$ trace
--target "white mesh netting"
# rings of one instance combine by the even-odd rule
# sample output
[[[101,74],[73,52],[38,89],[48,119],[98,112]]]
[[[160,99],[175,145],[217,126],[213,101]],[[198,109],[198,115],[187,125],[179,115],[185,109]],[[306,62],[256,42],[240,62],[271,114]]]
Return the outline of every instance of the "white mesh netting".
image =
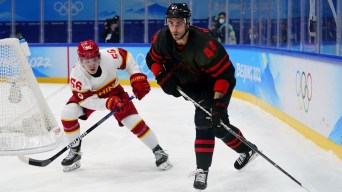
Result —
[[[54,149],[58,144],[62,137],[63,132],[59,128],[55,119],[43,96],[36,79],[24,53],[21,48],[18,39],[14,38],[0,39],[0,90],[1,94],[0,99],[0,155],[7,155],[28,154],[37,153]]]

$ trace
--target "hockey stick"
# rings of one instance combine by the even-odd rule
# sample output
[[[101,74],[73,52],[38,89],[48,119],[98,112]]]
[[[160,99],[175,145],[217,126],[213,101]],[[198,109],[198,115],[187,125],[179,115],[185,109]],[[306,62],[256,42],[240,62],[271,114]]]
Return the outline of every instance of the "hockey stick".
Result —
[[[17,155],[20,160],[25,163],[31,165],[40,167],[44,167],[48,165],[58,157],[62,154],[68,149],[72,147],[73,144],[81,140],[92,131],[105,121],[110,117],[116,112],[119,110],[114,109],[92,126],[88,129],[82,134],[71,142],[61,150],[57,153],[51,157],[47,159],[43,160],[39,160],[30,158],[23,155],[24,154],[19,154]],[[134,97],[132,96],[128,99],[131,101]]]
[[[270,159],[255,147],[244,138],[239,135],[230,128],[234,128],[238,129],[236,127],[230,124],[228,124],[228,126],[221,121],[220,124],[228,131],[237,138],[245,144],[251,149],[267,160],[269,162],[275,167],[278,169],[286,175],[303,188],[307,191],[309,192],[309,190],[305,187],[297,180],[283,169],[278,165]],[[182,91],[180,87],[177,87],[177,89],[183,97],[192,102],[195,106],[199,108],[211,117],[212,116],[210,112],[209,112],[199,104],[191,98],[184,92]]]

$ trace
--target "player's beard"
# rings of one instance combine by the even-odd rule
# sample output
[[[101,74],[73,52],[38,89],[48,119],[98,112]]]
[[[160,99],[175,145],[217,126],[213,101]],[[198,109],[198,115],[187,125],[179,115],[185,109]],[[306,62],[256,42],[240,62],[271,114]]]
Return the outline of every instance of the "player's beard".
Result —
[[[188,31],[188,29],[186,29],[183,33],[179,33],[179,32],[172,33],[173,38],[176,42],[177,41],[181,39],[185,36]]]

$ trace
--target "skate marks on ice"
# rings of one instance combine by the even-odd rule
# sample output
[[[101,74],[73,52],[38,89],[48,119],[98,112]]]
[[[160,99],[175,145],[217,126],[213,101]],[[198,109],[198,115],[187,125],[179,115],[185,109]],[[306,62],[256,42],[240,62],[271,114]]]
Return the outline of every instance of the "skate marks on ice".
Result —
[[[194,138],[193,115],[194,108],[192,104],[180,98],[176,99],[162,93],[162,89],[152,88],[151,92],[141,101],[134,101],[141,115],[156,134],[162,147],[166,150],[173,167],[167,171],[161,171],[156,168],[154,154],[144,146],[125,127],[119,127],[115,119],[109,119],[85,138],[82,144],[82,167],[74,171],[65,173],[60,163],[67,153],[62,155],[48,166],[42,168],[28,165],[21,162],[14,156],[0,156],[0,163],[1,176],[0,183],[0,191],[19,192],[72,191],[89,192],[93,191],[104,192],[113,191],[138,192],[169,192],[173,191],[188,192],[194,192],[193,183],[195,177],[188,177],[189,173],[196,169],[193,147]],[[282,122],[258,108],[248,103],[233,98],[229,109],[230,119],[232,123],[242,129],[246,138],[257,145],[261,151],[306,186],[313,192],[327,191],[332,192],[339,192],[342,187],[342,162],[330,152],[321,149]],[[272,192],[305,191],[285,175],[259,156],[243,170],[237,171],[233,165],[238,155],[228,148],[217,139],[212,165],[208,177],[208,186],[205,192],[224,192],[228,191],[241,192]],[[60,113],[71,92],[68,87],[62,89],[59,84],[40,84],[45,97],[54,94],[47,101],[59,124]],[[83,132],[108,112],[95,112],[86,123],[80,121]],[[29,156],[38,159],[44,159],[52,155],[66,145],[65,141],[54,151]],[[125,89],[130,91],[131,89],[128,85]]]

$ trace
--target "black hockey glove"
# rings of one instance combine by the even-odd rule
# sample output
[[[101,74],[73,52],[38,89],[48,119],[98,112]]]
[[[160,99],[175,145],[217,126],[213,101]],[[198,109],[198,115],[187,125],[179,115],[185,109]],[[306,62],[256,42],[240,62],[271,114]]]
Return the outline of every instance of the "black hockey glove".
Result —
[[[161,86],[161,87],[163,91],[167,94],[172,95],[175,97],[180,97],[181,95],[177,89],[177,81],[170,72],[162,71],[156,76],[157,83]]]
[[[225,102],[222,98],[218,98],[220,99],[214,99],[211,111],[212,119],[212,125],[215,126],[220,126],[221,119],[225,125],[227,125],[229,124],[229,121],[227,111],[227,107],[228,107]]]

